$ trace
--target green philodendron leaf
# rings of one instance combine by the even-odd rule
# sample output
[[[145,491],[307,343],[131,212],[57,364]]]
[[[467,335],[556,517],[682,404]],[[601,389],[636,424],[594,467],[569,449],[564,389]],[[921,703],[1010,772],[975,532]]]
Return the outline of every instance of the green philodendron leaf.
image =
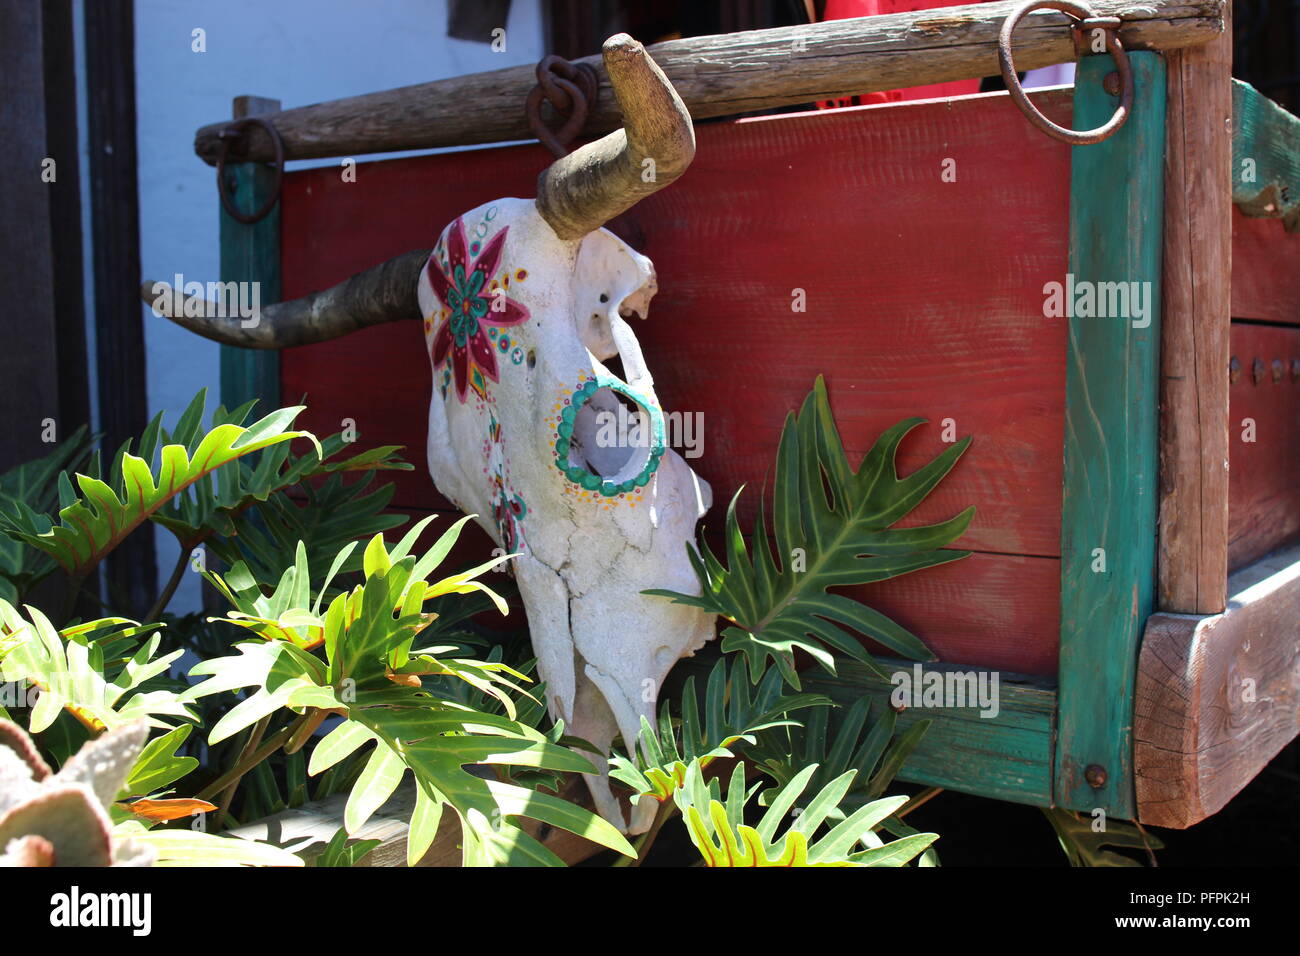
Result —
[[[465,520],[457,522],[421,557],[410,553],[429,517],[391,547],[377,534],[362,549],[365,582],[327,600],[325,586],[314,590],[307,554],[302,547],[271,593],[263,593],[243,566],[209,578],[237,609],[226,619],[263,639],[237,645],[234,656],[201,662],[190,673],[210,678],[189,690],[186,700],[247,687],[248,694],[219,720],[208,736],[214,742],[283,707],[301,713],[313,708],[343,715],[345,719],[316,744],[306,768],[309,774],[321,773],[374,742],[346,803],[345,828],[355,834],[410,772],[417,785],[417,804],[408,840],[408,857],[417,860],[429,847],[446,806],[461,820],[466,863],[539,862],[555,856],[516,824],[521,817],[542,820],[634,857],[634,851],[617,829],[587,810],[511,782],[489,779],[466,768],[477,767],[594,773],[591,761],[514,718],[511,696],[524,674],[499,662],[450,657],[450,646],[410,651],[415,634],[429,621],[424,602],[448,593],[496,595],[473,577],[510,556],[499,557],[474,570],[432,582],[428,580],[454,543]],[[421,681],[423,677],[459,681],[498,702],[507,713],[490,713],[439,694]],[[332,562],[336,569],[354,549],[350,543]],[[306,648],[325,654],[323,662]]]
[[[72,578],[82,578],[135,529],[160,513],[174,498],[228,464],[250,454],[300,437],[311,442],[320,455],[320,444],[310,433],[288,429],[302,408],[292,407],[275,411],[247,428],[226,421],[188,442],[159,445],[160,417],[151,422],[138,443],[139,457],[129,451],[130,442],[118,451],[107,481],[93,473],[75,475],[75,488],[64,472],[60,477],[60,506],[56,521],[21,504],[7,519],[6,533],[52,557]],[[204,395],[201,391],[186,413],[187,425],[177,430],[188,432],[196,403],[201,410]]]
[[[408,867],[414,867],[422,859],[434,842],[441,822],[444,803],[440,801],[436,792],[428,783],[416,779],[416,805],[409,823],[406,863]]]
[[[200,764],[195,757],[177,755],[176,751],[186,741],[193,729],[193,725],[186,724],[148,742],[139,756],[127,779],[126,788],[131,795],[145,795],[158,792],[185,776]]]
[[[267,448],[253,460],[232,461],[169,501],[153,515],[153,520],[173,532],[185,552],[217,534],[230,538],[238,534],[237,517],[253,505],[266,502],[272,495],[319,476],[351,472],[413,469],[412,465],[395,457],[401,446],[384,446],[345,457],[339,457],[356,439],[340,433],[324,439],[311,451],[295,457],[288,442]],[[182,416],[176,435],[163,434],[163,442],[175,441],[185,445],[194,454],[203,436],[196,426],[203,411],[202,392]],[[226,414],[221,408],[213,416],[212,427],[224,424],[243,425],[250,405]]]
[[[606,822],[585,809],[549,795],[506,782],[487,779],[466,769],[470,766],[522,767],[563,772],[594,773],[594,766],[579,753],[546,740],[541,733],[503,716],[474,711],[439,699],[414,688],[393,685],[380,690],[360,690],[348,708],[348,718],[316,744],[307,772],[319,774],[372,741],[376,743],[346,802],[345,825],[349,833],[356,833],[395,790],[408,770],[416,777],[417,803],[408,836],[408,859],[417,862],[432,843],[445,806],[454,809],[466,832],[467,846],[487,840],[497,853],[512,845],[527,856],[550,853],[511,821],[515,817],[538,819],[629,855],[636,855],[621,834]],[[491,853],[477,862],[494,862]]]
[[[103,651],[94,644],[82,643],[57,630],[39,610],[28,606],[26,620],[7,602],[0,601],[0,620],[9,635],[0,640],[0,680],[28,682],[41,691],[30,717],[30,731],[35,734],[48,728],[65,709],[95,733],[143,718],[152,726],[171,731],[172,726],[160,718],[196,719],[180,695],[167,691],[135,691],[147,681],[163,673],[184,653],[183,649],[155,658],[162,637],[154,632],[125,663],[112,681],[106,676]],[[111,625],[118,619],[110,619],[68,629],[75,632]]]
[[[57,476],[66,470],[80,468],[89,456],[94,440],[83,425],[61,442],[47,455],[22,464],[0,474],[0,531],[17,529],[9,516],[25,511],[38,514],[51,510],[58,501]],[[24,593],[58,567],[48,554],[28,547],[20,541],[6,534],[0,534],[0,598],[16,605]]]
[[[315,867],[353,867],[367,854],[376,847],[380,845],[382,841],[374,839],[368,840],[350,840],[346,829],[340,828],[319,855],[310,864]]]
[[[926,850],[938,835],[921,833],[886,844],[874,831],[908,800],[903,796],[875,801],[847,814],[837,811],[839,802],[851,787],[855,771],[848,771],[802,801],[818,766],[812,764],[786,784],[763,794],[768,809],[756,826],[745,824],[744,809],[756,790],[746,790],[743,763],[734,768],[725,801],[719,798],[716,780],[706,785],[699,762],[691,763],[682,786],[672,794],[693,843],[708,867],[819,867],[902,866]],[[836,819],[840,821],[828,827],[825,822]]]
[[[1154,835],[1129,822],[1102,817],[1082,816],[1072,811],[1056,808],[1043,808],[1043,812],[1055,830],[1061,846],[1072,867],[1141,867],[1142,863],[1126,855],[1106,849],[1106,847],[1140,850],[1150,855],[1153,850],[1163,848],[1163,843]]]
[[[348,833],[355,833],[393,794],[405,773],[406,765],[400,755],[381,740],[376,739],[376,745],[354,785],[345,806],[344,826]]]
[[[835,651],[872,665],[857,635],[863,635],[910,659],[931,660],[933,656],[917,636],[878,611],[827,589],[880,581],[966,557],[970,552],[944,549],[965,532],[975,514],[972,506],[944,523],[901,529],[892,526],[912,511],[951,469],[971,442],[966,437],[905,478],[898,478],[895,461],[899,442],[923,420],[910,418],[885,432],[865,455],[856,473],[849,465],[831,411],[824,380],[820,377],[797,415],[789,414],[779,444],[773,490],[772,518],[774,547],[769,538],[765,503],[760,503],[757,524],[748,544],[739,527],[734,497],[725,517],[725,566],[703,540],[687,551],[703,589],[699,597],[666,590],[646,591],[716,613],[733,623],[723,631],[722,650],[743,652],[749,663],[751,680],[757,682],[770,658],[793,688],[800,687],[794,652],[803,651],[833,674]]]
[[[822,787],[851,770],[856,774],[849,797],[852,802],[869,801],[882,796],[931,725],[931,720],[919,720],[895,740],[896,713],[888,707],[878,706],[874,719],[869,720],[872,699],[864,696],[848,708],[823,708],[812,712],[802,724],[794,724],[774,729],[745,752],[760,770],[781,785],[786,785],[810,765],[816,764],[818,769],[809,786]]]
[[[153,866],[268,866],[299,867],[304,865],[302,858],[279,847],[257,841],[184,829],[160,828],[148,829],[137,821],[129,820],[117,824],[113,829],[114,838],[146,846],[157,853]]]
[[[404,524],[406,517],[386,512],[395,488],[389,482],[371,490],[373,474],[345,485],[342,474],[332,474],[322,483],[300,483],[293,497],[283,491],[274,492],[255,508],[232,515],[233,536],[208,538],[205,547],[228,565],[241,564],[248,569],[250,581],[269,588],[274,588],[286,568],[294,565],[300,543],[306,550],[314,587],[321,587],[324,574],[332,559],[349,543]],[[335,573],[347,574],[361,570],[361,552],[353,549]]]
[[[662,804],[683,784],[689,766],[693,761],[703,768],[717,758],[730,756],[754,746],[762,735],[783,728],[799,725],[787,715],[803,708],[823,710],[832,704],[827,696],[811,694],[783,695],[784,684],[777,670],[769,670],[753,690],[742,672],[724,658],[716,662],[707,681],[703,711],[698,702],[694,674],[686,680],[679,705],[680,719],[672,719],[670,700],[663,700],[657,727],[644,718],[634,760],[618,754],[610,759],[610,776],[628,786],[635,794],[655,796]]]

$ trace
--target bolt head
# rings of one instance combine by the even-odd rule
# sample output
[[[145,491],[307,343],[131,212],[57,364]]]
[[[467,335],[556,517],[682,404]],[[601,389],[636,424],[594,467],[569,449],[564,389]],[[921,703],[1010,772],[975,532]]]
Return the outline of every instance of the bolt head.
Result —
[[[1104,767],[1098,764],[1092,764],[1087,767],[1085,771],[1085,780],[1093,789],[1100,789],[1105,786],[1107,779],[1107,773]]]
[[[1229,376],[1230,384],[1235,384],[1239,382],[1241,377],[1241,364],[1239,360],[1236,356],[1232,356],[1229,365]]]
[[[1252,363],[1252,377],[1254,384],[1258,385],[1264,380],[1265,374],[1265,364],[1261,358],[1256,357]]]
[[[1103,87],[1106,93],[1113,96],[1118,96],[1121,92],[1121,82],[1119,73],[1115,71],[1108,72],[1103,80]]]

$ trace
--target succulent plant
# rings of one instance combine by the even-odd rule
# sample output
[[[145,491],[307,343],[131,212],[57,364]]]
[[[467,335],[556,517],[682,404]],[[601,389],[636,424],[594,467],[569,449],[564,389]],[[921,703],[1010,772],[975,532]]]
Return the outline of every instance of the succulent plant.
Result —
[[[0,866],[149,866],[155,861],[155,849],[130,840],[114,839],[108,809],[122,788],[146,740],[149,725],[143,720],[131,722],[88,742],[55,774],[41,757],[29,735],[15,723],[0,719]]]

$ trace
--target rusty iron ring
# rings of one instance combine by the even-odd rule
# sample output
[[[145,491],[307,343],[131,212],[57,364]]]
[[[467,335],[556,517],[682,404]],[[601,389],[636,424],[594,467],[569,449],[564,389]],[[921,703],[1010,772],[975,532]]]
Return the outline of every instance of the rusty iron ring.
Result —
[[[594,99],[598,83],[598,77],[594,67],[585,63],[573,63],[555,55],[549,55],[540,61],[535,69],[538,85],[542,87],[551,103],[559,109],[569,109],[571,104],[567,95],[558,94],[554,82],[559,77],[581,86],[583,95],[589,100]]]
[[[219,137],[221,145],[216,165],[218,191],[222,206],[231,217],[242,224],[251,224],[264,219],[278,200],[280,194],[285,162],[285,153],[283,141],[272,123],[262,117],[252,116],[234,121],[221,130]],[[267,200],[251,214],[242,213],[236,206],[230,194],[225,175],[225,167],[232,149],[236,159],[247,151],[246,130],[249,126],[259,126],[266,132],[273,145],[275,156],[273,185]]]
[[[1133,96],[1133,85],[1131,65],[1118,37],[1119,17],[1097,17],[1088,4],[1072,0],[1030,0],[1016,9],[1005,19],[1000,32],[998,46],[999,63],[1004,80],[1014,102],[1030,122],[1049,136],[1072,145],[1088,145],[1103,141],[1124,125],[1131,111]],[[1049,9],[1068,15],[1078,21],[1070,27],[1075,31],[1076,49],[1080,45],[1083,30],[1101,29],[1104,33],[1106,47],[1118,70],[1120,103],[1112,117],[1103,125],[1090,130],[1073,130],[1057,125],[1041,113],[1031,102],[1020,84],[1012,58],[1012,32],[1021,19],[1031,12],[1040,9]]]
[[[524,106],[529,127],[534,134],[557,158],[568,154],[568,146],[578,135],[585,124],[591,103],[595,101],[599,77],[591,65],[583,63],[575,64],[554,55],[549,55],[538,62],[536,69],[538,83],[529,93]],[[541,106],[543,98],[549,102],[557,115],[569,114],[558,130],[552,131],[541,118]]]

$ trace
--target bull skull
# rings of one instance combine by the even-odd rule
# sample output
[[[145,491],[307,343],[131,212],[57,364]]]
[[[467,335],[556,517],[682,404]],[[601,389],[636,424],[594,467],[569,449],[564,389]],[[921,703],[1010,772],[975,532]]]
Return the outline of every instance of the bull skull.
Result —
[[[479,206],[448,225],[432,251],[412,252],[303,299],[266,307],[255,327],[165,298],[163,313],[206,337],[244,347],[273,348],[323,341],[378,322],[422,317],[434,375],[427,448],[429,472],[440,491],[479,522],[512,559],[551,713],[569,732],[596,745],[599,776],[587,778],[599,813],[630,833],[644,832],[653,816],[653,800],[642,802],[628,824],[610,790],[605,757],[617,733],[633,748],[643,716],[653,718],[658,689],[674,663],[713,637],[713,618],[700,610],[645,596],[647,587],[699,593],[684,547],[711,501],[710,489],[666,443],[664,415],[628,317],[645,316],[656,287],[653,266],[601,225],[682,173],[694,155],[691,119],[673,88],[639,43],[622,34],[604,44],[604,63],[627,126],[555,162],[539,176],[537,200],[503,199]]]

